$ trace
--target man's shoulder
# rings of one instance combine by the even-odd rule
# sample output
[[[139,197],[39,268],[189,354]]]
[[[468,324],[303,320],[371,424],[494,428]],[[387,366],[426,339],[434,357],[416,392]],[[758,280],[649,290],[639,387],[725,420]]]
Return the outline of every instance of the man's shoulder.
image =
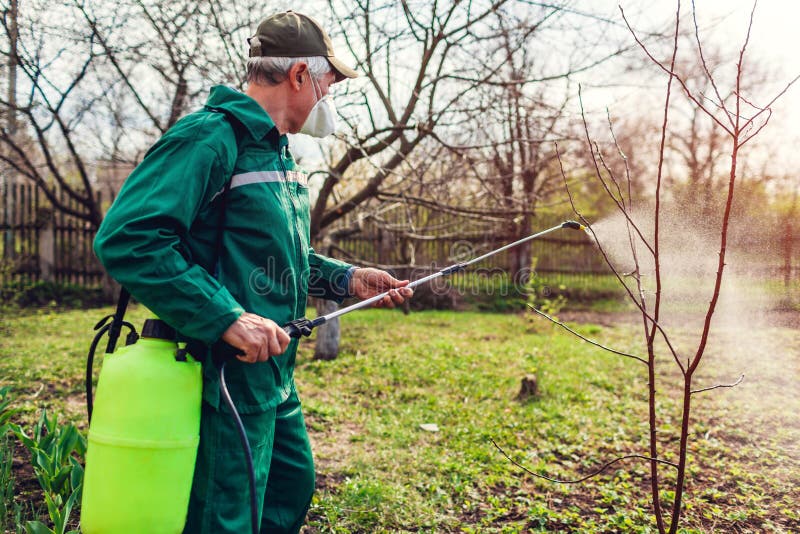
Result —
[[[172,126],[164,136],[175,140],[184,139],[200,143],[204,143],[212,145],[221,143],[236,146],[236,133],[233,125],[227,116],[222,112],[206,108],[202,108],[183,117]]]
[[[227,167],[231,167],[237,158],[237,135],[234,126],[224,113],[206,108],[202,108],[179,119],[158,141],[156,145],[167,145],[184,144],[193,150],[204,147],[213,152],[220,161]]]

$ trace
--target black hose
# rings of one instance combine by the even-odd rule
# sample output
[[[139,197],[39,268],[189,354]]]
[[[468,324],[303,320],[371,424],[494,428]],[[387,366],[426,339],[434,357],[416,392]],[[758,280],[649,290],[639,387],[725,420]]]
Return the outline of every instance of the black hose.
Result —
[[[230,410],[238,431],[245,457],[250,490],[250,501],[252,530],[253,534],[258,534],[259,530],[258,519],[258,507],[255,483],[255,473],[254,469],[251,449],[242,420],[234,405],[226,385],[225,378],[225,363],[223,362],[220,367],[220,390],[227,406]]]
[[[106,349],[106,353],[111,353],[115,350],[117,341],[121,332],[122,327],[127,327],[129,330],[126,340],[126,346],[135,343],[139,336],[135,328],[131,323],[122,320],[116,321],[113,316],[107,316],[97,323],[94,330],[98,330],[90,346],[87,356],[87,361],[85,379],[86,402],[87,406],[88,421],[91,422],[93,407],[93,389],[92,385],[93,377],[93,364],[97,346],[105,333],[109,333],[109,341]],[[111,318],[111,322],[106,322]]]
[[[92,342],[87,357],[85,381],[86,400],[88,417],[90,423],[93,409],[93,394],[92,390],[93,372],[93,363],[96,349],[102,337],[113,325],[112,323],[108,323],[99,330]]]

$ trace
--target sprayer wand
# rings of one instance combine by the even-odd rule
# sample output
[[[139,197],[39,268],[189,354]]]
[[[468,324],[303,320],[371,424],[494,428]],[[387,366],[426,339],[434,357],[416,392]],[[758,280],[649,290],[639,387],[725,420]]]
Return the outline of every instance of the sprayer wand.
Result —
[[[413,288],[441,277],[450,275],[463,270],[472,265],[499,253],[550,233],[562,229],[585,230],[585,226],[570,220],[553,227],[526,237],[464,262],[457,263],[424,277],[411,282],[406,287]],[[313,329],[332,319],[369,306],[381,300],[389,294],[389,290],[385,292],[374,296],[333,312],[316,318],[312,320],[305,318],[296,319],[284,325],[283,328],[292,339],[310,335]]]

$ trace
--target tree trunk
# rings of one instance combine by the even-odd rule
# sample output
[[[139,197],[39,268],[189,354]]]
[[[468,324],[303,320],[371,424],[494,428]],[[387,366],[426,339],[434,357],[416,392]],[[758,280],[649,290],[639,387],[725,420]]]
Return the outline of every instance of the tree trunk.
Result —
[[[39,234],[38,245],[38,251],[40,274],[41,281],[49,282],[55,282],[55,220],[53,214],[50,210],[41,210],[36,217],[41,217],[44,221]]]
[[[16,109],[17,101],[16,96],[17,74],[18,10],[17,0],[11,0],[8,13],[9,20],[8,25],[9,43],[8,64],[8,78],[7,97],[8,101],[6,121],[6,126],[9,136],[15,136],[17,129],[17,113]],[[0,208],[4,211],[6,218],[15,207],[12,200],[11,189],[16,182],[17,173],[10,168],[5,171],[3,195],[3,204]],[[3,233],[3,259],[10,257],[14,248],[13,232],[9,229]],[[0,149],[5,152],[8,146],[4,145]],[[8,155],[13,154],[9,148]]]
[[[11,0],[9,10],[9,30],[10,48],[8,56],[8,103],[7,128],[10,135],[15,135],[17,131],[16,93],[17,83],[17,71],[18,57],[17,53],[18,39],[18,4],[17,0]]]
[[[319,360],[330,360],[337,359],[340,341],[340,326],[339,319],[335,318],[317,328],[315,352],[314,353],[314,359]],[[321,299],[315,299],[316,303],[315,305],[318,317],[324,315],[334,312],[338,309],[338,304],[333,301]],[[323,253],[330,256],[332,248],[332,241],[330,235],[325,235],[322,241],[322,245],[320,249]]]
[[[340,323],[337,317],[317,328],[316,343],[314,355],[314,359],[319,360],[334,360],[338,355],[340,336]],[[316,299],[316,304],[317,316],[323,315],[334,312],[338,309],[338,305],[332,301],[320,299]]]

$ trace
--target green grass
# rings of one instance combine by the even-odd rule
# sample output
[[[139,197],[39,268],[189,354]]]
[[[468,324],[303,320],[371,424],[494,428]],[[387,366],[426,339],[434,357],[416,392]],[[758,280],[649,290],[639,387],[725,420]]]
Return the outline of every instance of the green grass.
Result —
[[[644,365],[605,353],[530,315],[459,312],[418,312],[404,317],[399,311],[369,310],[342,318],[344,336],[339,358],[326,363],[312,360],[313,339],[302,342],[296,376],[316,457],[319,489],[312,504],[306,532],[652,532],[655,528],[649,513],[648,466],[636,461],[616,465],[600,476],[578,485],[558,485],[528,476],[504,458],[490,440],[495,440],[509,455],[533,471],[561,478],[579,478],[619,454],[646,453],[646,375]],[[740,357],[726,346],[722,331],[697,380],[701,386],[736,377],[743,365],[748,375],[742,386],[699,395],[695,401],[685,521],[686,532],[751,531],[791,532],[800,529],[797,504],[800,500],[800,397],[798,388],[800,333],[777,326],[749,336],[758,351]],[[84,427],[83,364],[95,321],[113,309],[102,309],[3,317],[0,349],[0,386],[10,385],[24,411],[16,417],[30,422],[43,405]],[[677,396],[667,394],[678,381],[666,356],[658,368],[663,377],[660,400],[662,444],[673,444],[679,427]],[[606,327],[590,324],[572,325],[584,334],[625,351],[640,352],[634,323]],[[540,396],[526,401],[515,399],[522,376],[537,374]],[[136,306],[127,315],[137,326],[149,314]],[[438,433],[421,429],[425,423],[437,424]]]

